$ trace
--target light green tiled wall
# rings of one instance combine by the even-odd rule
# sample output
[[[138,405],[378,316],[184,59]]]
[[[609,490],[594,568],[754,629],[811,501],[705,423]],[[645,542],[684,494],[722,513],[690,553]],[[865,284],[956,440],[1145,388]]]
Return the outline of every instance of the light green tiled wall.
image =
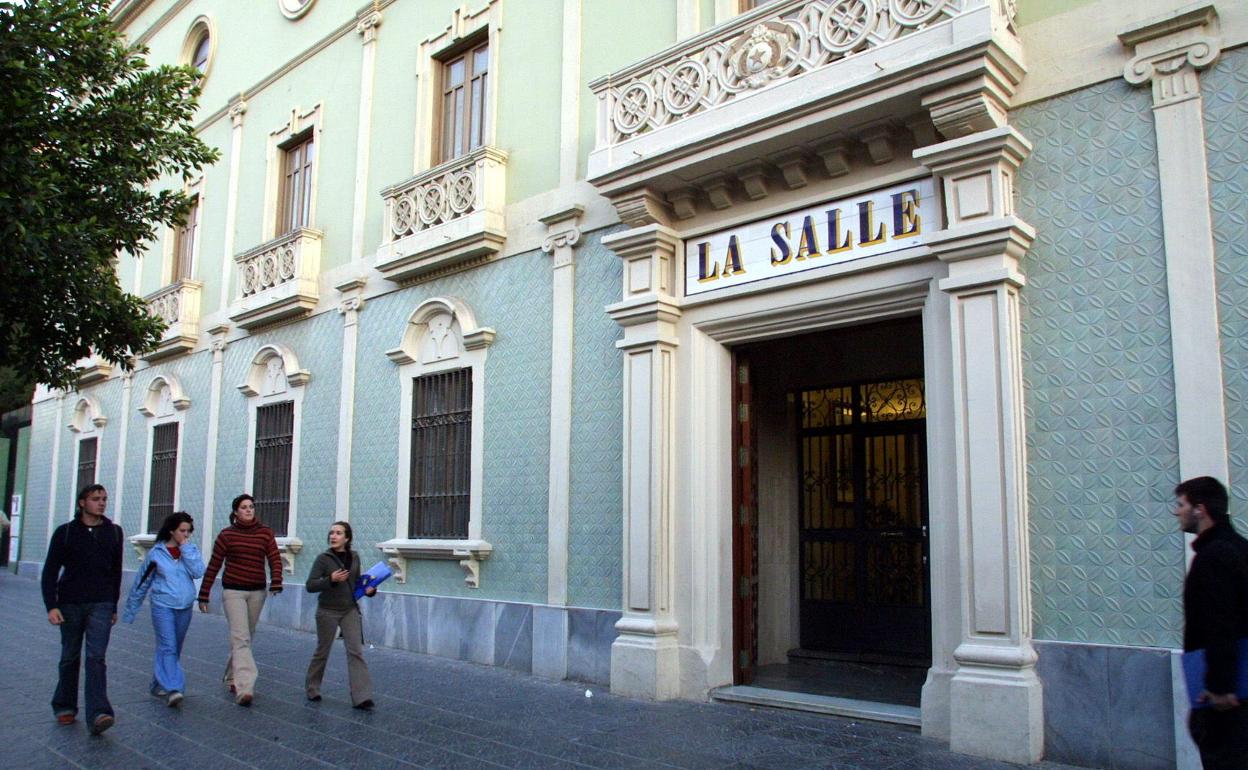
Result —
[[[1155,144],[1150,94],[1119,79],[1023,108],[1012,117],[1016,126],[1035,146],[1018,177],[1019,212],[1039,233],[1024,263],[1028,283],[1023,293],[1023,339],[1034,622],[1038,639],[1167,646],[1177,644],[1181,625],[1180,595],[1184,560],[1183,544],[1168,511],[1178,473],[1173,383]]]
[[[481,567],[481,588],[469,590],[463,582],[464,574],[454,561],[409,561],[407,584],[392,588],[417,593],[526,601],[546,600],[547,497],[549,461],[551,279],[549,256],[535,250],[371,300],[361,312],[352,473],[352,522],[362,550],[395,536],[400,386],[397,367],[384,353],[399,346],[408,317],[422,301],[432,297],[458,297],[474,310],[478,323],[498,331],[486,361],[483,514],[483,536],[496,550]]]
[[[1227,430],[1230,453],[1231,511],[1241,532],[1248,531],[1248,401],[1248,214],[1243,206],[1248,197],[1248,137],[1243,129],[1248,123],[1248,46],[1224,52],[1222,57],[1212,68],[1201,75],[1216,256],[1216,277],[1219,301]]]
[[[600,239],[614,230],[606,229],[587,235],[576,255],[575,344],[573,368],[573,388],[568,595],[571,605],[618,609],[621,601],[622,519],[622,356],[614,343],[622,336],[620,326],[604,312],[607,305],[620,300],[622,288],[622,260],[602,245]]]

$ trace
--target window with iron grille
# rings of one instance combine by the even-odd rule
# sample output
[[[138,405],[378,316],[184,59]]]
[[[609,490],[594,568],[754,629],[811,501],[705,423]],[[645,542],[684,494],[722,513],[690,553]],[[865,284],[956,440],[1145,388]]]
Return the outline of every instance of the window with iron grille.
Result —
[[[77,477],[77,486],[75,490],[75,494],[88,485],[95,483],[98,448],[98,438],[93,437],[79,440],[79,447]]]
[[[282,235],[308,226],[310,217],[314,155],[314,140],[312,132],[309,131],[294,139],[283,147],[283,171],[279,218],[277,235]]]
[[[154,425],[152,436],[152,450],[148,508],[148,533],[155,533],[168,515],[173,514],[177,464],[179,424],[175,422]]]
[[[442,66],[442,113],[440,131],[440,161],[445,162],[466,154],[482,145],[488,128],[488,43],[484,42],[443,61]]]
[[[284,401],[257,407],[256,412],[256,425],[254,454],[253,495],[255,500],[256,512],[261,521],[272,529],[277,537],[287,536],[290,505],[292,455],[294,430],[294,401]]]
[[[472,405],[472,370],[466,368],[414,378],[413,387],[408,531],[411,538],[464,539],[468,537],[470,491]]]

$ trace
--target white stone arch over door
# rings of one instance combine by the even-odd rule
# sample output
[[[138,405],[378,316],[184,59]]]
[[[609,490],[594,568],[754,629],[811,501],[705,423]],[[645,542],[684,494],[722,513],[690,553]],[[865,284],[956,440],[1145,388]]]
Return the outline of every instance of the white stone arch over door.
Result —
[[[438,559],[457,560],[466,573],[465,582],[469,587],[479,587],[480,561],[488,558],[494,547],[482,539],[482,501],[484,454],[485,363],[488,349],[496,335],[494,329],[480,326],[473,312],[461,299],[435,296],[423,301],[409,317],[403,328],[399,346],[386,354],[398,367],[401,389],[398,447],[399,453],[396,495],[395,538],[377,545],[388,556],[399,582],[405,581],[406,559]],[[411,480],[411,437],[413,381],[418,377],[458,369],[470,369],[472,381],[469,522],[467,539],[417,539],[410,537],[407,526],[408,498]]]
[[[246,456],[245,489],[250,493],[254,485],[257,412],[260,407],[286,401],[293,403],[293,424],[287,535],[277,538],[278,548],[282,555],[285,572],[294,574],[294,556],[301,551],[303,543],[297,536],[300,456],[303,410],[304,387],[310,380],[310,373],[301,367],[298,358],[292,349],[282,344],[267,344],[256,352],[247,370],[246,379],[237,388],[248,400],[248,440],[245,448]]]
[[[137,409],[146,419],[145,434],[144,469],[139,529],[144,530],[128,538],[141,559],[155,542],[155,531],[148,523],[148,513],[151,500],[151,480],[154,431],[158,426],[173,423],[178,424],[177,458],[174,477],[173,507],[175,511],[180,509],[180,496],[183,472],[183,447],[185,431],[185,415],[191,403],[180,380],[173,374],[160,374],[152,378],[144,389]]]

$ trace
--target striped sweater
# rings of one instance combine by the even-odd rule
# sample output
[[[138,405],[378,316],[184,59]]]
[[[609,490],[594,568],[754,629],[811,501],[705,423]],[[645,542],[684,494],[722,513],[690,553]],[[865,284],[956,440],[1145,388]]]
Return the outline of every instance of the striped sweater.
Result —
[[[266,586],[264,562],[268,562],[271,582],[268,590],[277,591],[282,590],[282,563],[273,532],[270,528],[257,522],[249,526],[234,524],[221,530],[214,544],[211,558],[206,569],[198,597],[198,602],[208,602],[211,589],[223,562],[225,566],[222,582],[223,588],[238,590],[264,590]]]

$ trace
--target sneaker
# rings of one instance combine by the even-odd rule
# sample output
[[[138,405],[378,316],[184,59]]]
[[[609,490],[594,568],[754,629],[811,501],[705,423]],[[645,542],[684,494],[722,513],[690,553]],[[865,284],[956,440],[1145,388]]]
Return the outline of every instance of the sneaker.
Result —
[[[371,699],[367,699],[353,706],[355,709],[364,710],[372,710],[375,705]]]
[[[178,691],[173,691],[168,694],[167,701],[167,705],[172,708],[178,707],[181,703],[184,697],[182,693]]]
[[[106,714],[100,714],[93,722],[89,733],[94,736],[99,735],[113,726],[115,721],[113,716]]]
[[[168,696],[169,692],[161,688],[155,688],[151,690],[151,694],[155,697],[164,698]]]
[[[319,694],[307,694],[307,700],[313,702],[319,702],[322,700],[322,696]]]
[[[247,693],[240,693],[235,699],[235,703],[240,706],[248,707],[252,704],[253,696]]]
[[[65,713],[57,714],[56,716],[57,724],[65,726],[72,725],[76,720],[76,715],[73,713],[67,712]]]

